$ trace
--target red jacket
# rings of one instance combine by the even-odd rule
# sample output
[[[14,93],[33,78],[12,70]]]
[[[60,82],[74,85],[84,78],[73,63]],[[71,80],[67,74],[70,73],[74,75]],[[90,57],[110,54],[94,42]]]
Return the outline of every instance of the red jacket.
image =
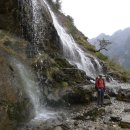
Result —
[[[97,82],[97,88],[105,89],[105,83],[104,79],[100,78],[99,78]]]

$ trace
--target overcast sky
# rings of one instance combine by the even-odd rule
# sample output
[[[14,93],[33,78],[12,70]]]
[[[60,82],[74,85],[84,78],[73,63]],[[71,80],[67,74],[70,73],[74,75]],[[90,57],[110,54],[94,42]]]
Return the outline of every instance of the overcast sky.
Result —
[[[74,22],[78,29],[85,34],[88,38],[92,38],[95,37],[101,33],[109,34],[110,35],[116,31],[120,29],[124,29],[125,28],[130,27],[130,0],[61,0],[62,4],[62,11],[67,15],[71,15],[74,20]]]

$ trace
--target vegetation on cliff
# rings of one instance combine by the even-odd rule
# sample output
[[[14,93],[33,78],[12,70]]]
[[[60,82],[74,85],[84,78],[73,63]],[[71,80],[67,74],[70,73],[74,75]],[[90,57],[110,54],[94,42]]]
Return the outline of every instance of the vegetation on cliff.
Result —
[[[0,117],[0,127],[4,130],[15,129],[16,125],[25,121],[29,120],[33,115],[33,107],[30,100],[24,92],[23,94],[21,88],[17,89],[20,85],[18,78],[16,74],[15,67],[12,67],[8,59],[10,57],[14,57],[19,59],[19,60],[28,64],[34,69],[37,76],[37,80],[39,84],[44,91],[43,92],[48,102],[53,103],[53,105],[63,98],[66,101],[73,103],[77,100],[77,102],[86,101],[85,103],[91,100],[92,93],[87,90],[85,91],[80,88],[80,86],[91,84],[87,79],[85,72],[82,71],[73,66],[65,59],[61,50],[61,46],[59,45],[60,41],[59,37],[52,23],[48,19],[44,21],[46,22],[45,30],[43,29],[45,36],[43,43],[38,46],[38,52],[37,49],[33,50],[34,54],[33,56],[30,55],[31,51],[30,48],[32,45],[29,38],[27,41],[18,37],[20,34],[15,32],[19,32],[19,22],[17,18],[17,0],[10,0],[6,1],[2,0],[0,2],[0,63],[1,64],[0,71],[0,112],[3,116]],[[103,65],[104,71],[114,77],[126,81],[127,79],[127,72],[122,69],[123,68],[110,60],[105,56],[101,53],[96,51],[95,47],[86,40],[89,39],[85,36],[75,27],[73,19],[69,16],[65,16],[64,14],[59,11],[60,3],[55,4],[50,0],[48,0],[54,9],[61,23],[66,29],[70,35],[72,35],[75,40],[81,48],[98,58]]]
[[[74,39],[82,48],[83,49],[96,57],[104,64],[106,70],[105,71],[110,74],[110,72],[113,77],[126,82],[128,79],[129,74],[127,70],[125,70],[121,65],[120,66],[118,62],[115,62],[111,60],[106,56],[100,52],[97,52],[97,51],[94,45],[92,45],[88,42],[88,38],[81,32],[78,30],[74,24],[74,21],[72,17],[68,15],[66,16],[58,9],[60,8],[56,8],[55,3],[54,3],[50,0],[49,1],[51,4],[53,8],[61,22],[62,26],[64,26],[69,34],[73,36]]]

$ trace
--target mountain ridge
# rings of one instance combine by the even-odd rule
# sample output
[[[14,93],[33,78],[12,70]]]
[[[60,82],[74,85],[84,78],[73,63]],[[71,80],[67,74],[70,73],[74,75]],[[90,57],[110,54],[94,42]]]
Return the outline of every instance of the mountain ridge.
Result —
[[[130,56],[129,50],[130,36],[130,27],[127,28],[123,29],[124,30],[119,30],[115,32],[111,35],[107,35],[103,33],[98,36],[95,38],[89,39],[89,42],[94,45],[96,43],[97,39],[101,40],[101,39],[105,38],[103,39],[109,40],[112,44],[107,47],[108,51],[106,52],[107,51],[102,51],[103,53],[104,54],[108,56],[112,59],[114,59],[118,60],[121,65],[127,69],[130,69],[129,63],[130,64],[128,57]],[[97,44],[96,47],[98,47]]]

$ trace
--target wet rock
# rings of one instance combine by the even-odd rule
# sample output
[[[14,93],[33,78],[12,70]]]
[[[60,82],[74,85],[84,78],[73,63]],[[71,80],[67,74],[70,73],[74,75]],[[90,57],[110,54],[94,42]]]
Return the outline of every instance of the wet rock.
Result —
[[[121,117],[117,116],[111,116],[110,119],[110,121],[117,122],[121,121],[123,119]]]
[[[112,104],[110,96],[107,94],[105,94],[104,97],[104,105],[108,105]]]
[[[120,121],[120,126],[123,128],[130,128],[130,116],[128,115],[124,116],[123,115],[121,122]]]
[[[81,87],[79,86],[74,87],[71,91],[69,91],[67,95],[64,96],[65,101],[67,101],[71,104],[75,104],[88,103],[92,100],[92,96],[93,90],[91,88],[91,84],[89,87],[89,84],[85,90],[81,85]]]
[[[34,115],[33,107],[29,99],[25,93],[26,92],[23,92],[21,88],[23,87],[20,83],[15,69],[10,63],[8,59],[11,58],[2,50],[0,50],[0,66],[1,64],[0,71],[0,129],[5,130],[17,129],[16,128],[16,126],[21,123],[24,123],[32,118]]]
[[[108,105],[112,104],[111,100],[109,99],[104,99],[104,105]]]
[[[17,29],[17,33],[19,29],[18,28],[19,24],[18,26],[17,8],[18,3],[17,0],[5,0],[7,1],[1,0],[0,3],[0,24],[1,22],[0,26],[0,30],[1,29],[7,30],[11,32],[16,32]]]
[[[115,86],[111,85],[113,86],[110,85],[110,86],[106,88],[106,92],[110,95],[108,96],[115,97],[118,95],[118,92],[121,88],[121,86]]]
[[[87,89],[85,89],[81,86],[69,87],[71,88],[67,87],[69,88],[58,88],[55,90],[54,88],[53,91],[51,89],[51,93],[48,93],[47,98],[48,104],[52,106],[57,106],[63,104],[61,105],[66,105],[79,104],[90,103],[92,100],[92,96],[93,90],[89,86],[89,84]]]
[[[123,101],[130,102],[130,89],[120,89],[118,92],[117,99],[121,101]]]
[[[50,130],[65,130],[60,126],[58,126],[53,129]]]
[[[130,108],[126,108],[125,107],[124,112],[130,112]]]
[[[77,115],[74,117],[72,118],[75,120],[82,120],[83,121],[88,120],[92,120],[92,121],[96,120],[96,118],[103,116],[105,113],[105,109],[103,108],[95,108],[91,110],[86,113],[82,113],[78,115]]]

